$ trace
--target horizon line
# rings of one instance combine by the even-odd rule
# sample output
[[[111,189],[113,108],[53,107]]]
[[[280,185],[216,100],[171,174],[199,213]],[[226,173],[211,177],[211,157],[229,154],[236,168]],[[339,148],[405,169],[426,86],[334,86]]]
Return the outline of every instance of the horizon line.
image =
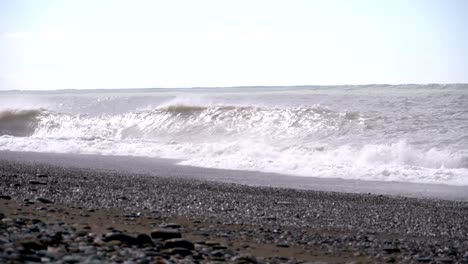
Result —
[[[202,86],[180,87],[133,87],[105,88],[74,88],[52,89],[12,89],[4,90],[0,89],[0,92],[12,92],[16,91],[33,92],[61,91],[88,91],[92,90],[94,91],[117,90],[132,90],[130,89],[139,90],[162,89],[200,89],[233,88],[276,88],[299,87],[334,87],[357,86],[400,86],[419,85],[423,86],[440,85],[444,86],[447,85],[468,85],[468,83],[464,83],[402,83],[398,84],[382,83],[355,84],[329,84],[319,85],[311,84],[303,85],[305,84],[297,85],[254,85],[224,86]]]

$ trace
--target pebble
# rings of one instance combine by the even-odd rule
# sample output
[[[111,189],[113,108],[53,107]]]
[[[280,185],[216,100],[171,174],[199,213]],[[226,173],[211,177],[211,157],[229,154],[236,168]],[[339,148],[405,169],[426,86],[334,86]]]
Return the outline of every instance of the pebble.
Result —
[[[176,229],[181,228],[181,225],[174,223],[162,223],[164,224],[160,224],[159,227],[162,228]]]
[[[126,231],[119,233],[138,241],[130,246],[122,240],[103,241],[106,237],[87,233],[79,236],[81,226],[50,224],[47,219],[43,222],[19,219],[15,214],[0,217],[0,263],[21,262],[24,247],[17,245],[18,241],[32,240],[48,249],[30,250],[29,258],[36,260],[49,259],[54,263],[73,262],[73,258],[66,259],[66,255],[75,256],[75,261],[100,263],[119,262],[138,263],[143,260],[152,263],[207,263],[214,260],[238,263],[299,263],[295,259],[272,256],[256,258],[242,253],[254,251],[257,244],[279,245],[286,244],[293,250],[303,248],[312,254],[322,254],[331,259],[360,260],[366,263],[378,263],[384,261],[399,263],[444,263],[468,261],[467,243],[468,230],[466,223],[468,206],[466,202],[351,194],[334,193],[240,186],[235,184],[208,183],[181,179],[171,179],[102,172],[97,173],[75,169],[52,169],[48,173],[59,176],[53,190],[36,187],[37,191],[35,196],[30,185],[17,183],[28,183],[36,174],[26,175],[22,172],[16,177],[3,177],[0,193],[21,201],[37,196],[44,196],[58,204],[68,206],[72,205],[83,214],[90,208],[96,208],[96,216],[102,207],[123,210],[111,215],[107,224],[119,229],[118,221],[122,220],[122,216],[132,212],[142,212],[141,216],[135,213],[130,216],[136,218],[132,225],[151,216],[155,221],[148,228],[159,225],[160,221],[167,222],[148,234],[130,234]],[[198,243],[196,247],[171,245],[171,240],[175,238],[182,239],[193,245],[192,235],[206,239],[205,243]],[[187,216],[188,222],[199,223],[194,227],[189,225],[182,227],[176,223],[169,223],[179,216]],[[29,206],[33,213],[52,215],[50,211],[44,212],[35,210]],[[220,239],[226,246],[222,246],[217,242],[208,242],[212,239]],[[36,168],[23,165],[29,171],[37,172]],[[54,237],[55,232],[64,232],[61,236]],[[50,248],[59,249],[54,253],[48,252]],[[83,219],[70,213],[76,220]],[[288,251],[276,248],[277,252]],[[124,196],[128,199],[115,199]],[[50,209],[56,206],[46,205]]]
[[[134,237],[126,234],[122,234],[119,233],[115,234],[111,234],[106,236],[103,240],[105,242],[111,242],[116,241],[129,245],[138,245],[140,244],[138,240]]]
[[[29,184],[34,185],[47,185],[47,183],[45,182],[38,181],[34,180],[30,180],[29,183]]]
[[[185,249],[193,250],[194,248],[194,244],[191,242],[185,239],[178,238],[175,238],[165,241],[164,246],[164,248],[187,248]]]
[[[39,197],[35,199],[40,202],[45,204],[49,204],[54,203],[50,200],[42,197]]]
[[[164,240],[176,238],[181,238],[182,236],[179,230],[163,228],[157,228],[159,229],[154,229],[151,233],[151,237],[154,239],[160,239]]]

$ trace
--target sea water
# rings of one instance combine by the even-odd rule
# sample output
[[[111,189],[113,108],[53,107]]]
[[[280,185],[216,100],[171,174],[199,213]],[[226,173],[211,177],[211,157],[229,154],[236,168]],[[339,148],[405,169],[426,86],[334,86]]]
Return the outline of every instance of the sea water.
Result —
[[[0,91],[0,150],[154,157],[178,159],[180,164],[203,167],[270,172],[308,177],[338,178],[368,180],[468,185],[468,84],[442,85],[396,85],[332,86],[201,88],[179,89],[66,90],[50,91]]]

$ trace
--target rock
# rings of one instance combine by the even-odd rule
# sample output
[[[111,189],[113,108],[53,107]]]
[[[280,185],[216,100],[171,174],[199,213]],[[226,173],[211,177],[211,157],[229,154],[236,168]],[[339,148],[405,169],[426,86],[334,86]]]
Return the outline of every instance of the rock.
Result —
[[[399,248],[393,247],[387,247],[383,249],[387,254],[398,253],[402,252],[401,251]]]
[[[454,260],[451,258],[447,257],[445,258],[437,258],[436,261],[442,263],[454,263]]]
[[[293,203],[292,202],[284,201],[277,201],[276,204],[281,205],[293,205]]]
[[[209,240],[208,240],[203,243],[207,246],[213,247],[211,246],[216,246],[220,245],[220,243],[215,241]]]
[[[34,185],[47,185],[47,183],[45,182],[38,181],[34,180],[30,180],[29,183],[29,184]]]
[[[288,248],[290,246],[286,243],[278,243],[277,242],[276,247]]]
[[[223,245],[214,245],[212,246],[213,250],[222,250],[227,249],[227,247]]]
[[[211,256],[216,257],[224,257],[224,251],[222,250],[213,250],[215,251],[211,252]]]
[[[140,234],[136,237],[138,244],[143,245],[152,245],[154,244],[150,236],[149,236],[145,234]]]
[[[40,219],[33,219],[30,221],[34,224],[38,224],[43,223]]]
[[[176,247],[168,250],[166,251],[171,255],[180,255],[184,257],[192,254],[191,250],[190,250],[186,248],[180,247]]]
[[[191,242],[187,240],[179,238],[174,238],[166,241],[164,245],[164,248],[178,248],[176,247],[185,248],[191,250],[195,249],[194,248],[194,244]]]
[[[20,255],[19,258],[20,261],[24,263],[36,262],[37,263],[41,262],[41,258],[37,257],[38,256],[26,255]]]
[[[164,228],[166,228],[177,229],[181,227],[181,225],[174,223],[162,223],[164,224],[160,224],[159,227]]]
[[[52,201],[45,198],[39,197],[40,198],[36,198],[36,200],[45,204],[49,204],[53,203]]]
[[[9,218],[2,218],[2,223],[6,224],[10,224],[13,223],[13,219]]]
[[[160,228],[158,229],[154,229],[151,233],[151,237],[154,239],[160,239],[164,240],[176,238],[181,238],[182,236],[180,232],[174,229],[170,229]]]
[[[433,260],[429,257],[418,257],[420,258],[416,258],[416,261],[424,263],[428,263],[432,261]]]
[[[32,240],[25,240],[23,241],[18,241],[17,244],[21,245],[25,250],[29,251],[42,250],[48,248],[46,247],[48,246],[44,245],[38,241]]]
[[[129,235],[123,234],[110,234],[103,239],[104,242],[109,242],[116,241],[129,245],[137,245],[139,244],[137,238],[134,237]]]
[[[13,199],[10,197],[12,196],[5,195],[0,195],[0,199],[9,200]]]
[[[232,262],[239,264],[256,264],[257,262],[256,258],[254,256],[244,255],[239,255],[241,256],[236,256],[231,259]]]

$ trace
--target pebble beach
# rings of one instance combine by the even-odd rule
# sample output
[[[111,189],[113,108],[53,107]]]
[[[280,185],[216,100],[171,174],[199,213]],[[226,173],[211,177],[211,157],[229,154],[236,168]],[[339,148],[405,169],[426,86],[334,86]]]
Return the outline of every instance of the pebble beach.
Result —
[[[152,175],[124,173],[99,169],[74,168],[47,164],[0,159],[0,218],[0,262],[9,263],[37,262],[62,263],[204,263],[400,263],[468,263],[468,203],[464,201],[414,198],[371,194],[357,194],[251,186],[194,179],[160,177]]]

